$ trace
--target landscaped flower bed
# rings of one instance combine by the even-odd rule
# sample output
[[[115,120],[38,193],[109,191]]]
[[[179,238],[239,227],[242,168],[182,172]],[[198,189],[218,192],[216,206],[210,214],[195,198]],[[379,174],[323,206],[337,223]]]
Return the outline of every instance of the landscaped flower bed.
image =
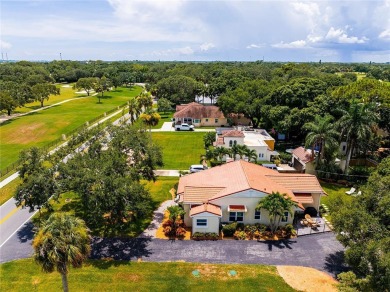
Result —
[[[288,239],[296,236],[296,232],[291,224],[286,225],[278,228],[274,235],[266,225],[257,223],[253,225],[249,224],[245,225],[241,223],[234,222],[223,226],[222,230],[224,238],[232,237],[237,240],[273,240]]]

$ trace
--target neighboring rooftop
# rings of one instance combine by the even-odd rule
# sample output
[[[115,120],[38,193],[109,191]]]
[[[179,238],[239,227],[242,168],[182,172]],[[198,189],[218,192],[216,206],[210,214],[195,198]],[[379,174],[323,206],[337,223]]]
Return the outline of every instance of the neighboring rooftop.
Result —
[[[315,156],[313,155],[312,154],[312,150],[310,149],[305,149],[304,147],[300,146],[292,151],[292,154],[298,158],[299,160],[300,161],[305,164],[314,160]]]
[[[188,117],[196,119],[209,118],[225,118],[224,114],[219,110],[219,107],[212,105],[207,105],[209,106],[203,105],[195,102],[191,102],[193,103],[178,105],[176,107],[176,111],[174,115],[172,116],[175,118],[186,118]]]

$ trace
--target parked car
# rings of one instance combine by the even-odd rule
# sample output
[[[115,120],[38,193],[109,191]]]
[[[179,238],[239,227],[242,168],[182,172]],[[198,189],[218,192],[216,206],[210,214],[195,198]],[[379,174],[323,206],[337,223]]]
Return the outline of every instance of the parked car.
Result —
[[[190,169],[190,173],[194,173],[199,172],[203,170],[207,169],[207,167],[202,165],[191,165],[189,171]]]
[[[193,125],[189,125],[185,123],[183,123],[179,125],[175,125],[175,130],[178,131],[194,131],[194,127]]]

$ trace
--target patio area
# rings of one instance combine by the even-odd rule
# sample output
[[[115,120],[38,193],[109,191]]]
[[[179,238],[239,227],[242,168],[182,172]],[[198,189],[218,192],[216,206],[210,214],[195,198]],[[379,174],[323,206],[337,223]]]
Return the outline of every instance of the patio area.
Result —
[[[302,224],[302,220],[298,220],[298,221],[294,226],[297,232],[297,236],[301,236],[306,235],[315,234],[332,231],[325,221],[324,218],[320,217],[312,217],[312,219],[316,221],[316,224],[312,226],[307,226],[309,225]]]

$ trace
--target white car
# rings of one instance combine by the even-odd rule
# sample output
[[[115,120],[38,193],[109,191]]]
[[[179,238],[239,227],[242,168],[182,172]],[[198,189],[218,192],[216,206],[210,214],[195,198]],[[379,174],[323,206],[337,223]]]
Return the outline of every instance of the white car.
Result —
[[[202,165],[191,165],[189,169],[190,173],[194,173],[199,172],[206,169],[208,168]]]
[[[178,131],[194,131],[194,127],[193,125],[189,125],[185,123],[183,123],[179,125],[175,125],[175,130]]]

